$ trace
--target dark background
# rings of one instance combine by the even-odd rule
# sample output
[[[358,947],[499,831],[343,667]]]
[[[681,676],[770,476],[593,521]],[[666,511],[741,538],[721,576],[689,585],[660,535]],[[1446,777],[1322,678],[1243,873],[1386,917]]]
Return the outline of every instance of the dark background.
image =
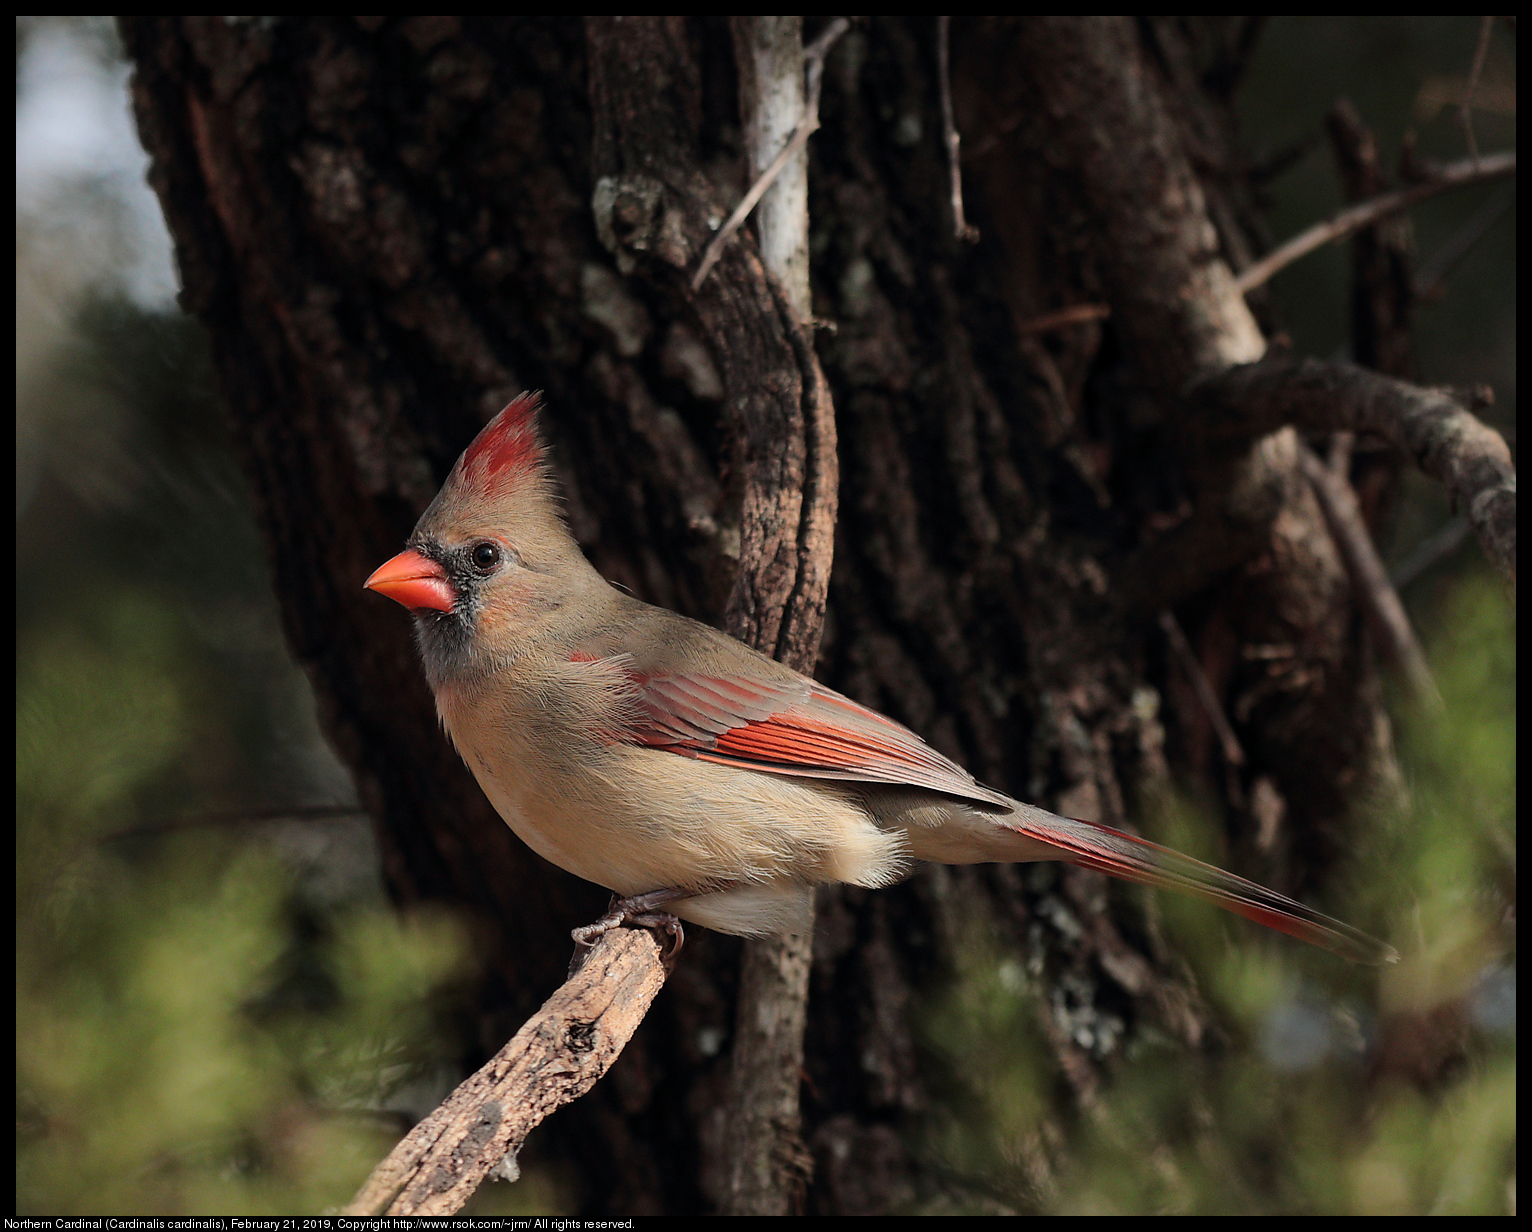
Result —
[[[377,851],[347,775],[323,741],[306,680],[287,658],[257,527],[223,421],[203,333],[169,302],[168,247],[155,230],[126,113],[125,71],[112,26],[94,19],[24,19],[18,23],[18,1209],[31,1213],[315,1211],[342,1203],[396,1133],[433,1104],[493,1041],[473,1007],[479,975],[468,927],[442,911],[393,912],[382,889]],[[1201,1118],[1226,1145],[1248,1139],[1270,1170],[1233,1191],[1252,1211],[1514,1211],[1514,965],[1487,937],[1513,894],[1467,832],[1507,835],[1514,788],[1514,657],[1507,604],[1471,540],[1404,592],[1451,703],[1450,724],[1404,723],[1401,754],[1414,812],[1380,823],[1389,884],[1408,894],[1386,917],[1416,931],[1408,969],[1380,994],[1324,987],[1264,950],[1201,966],[1205,985],[1240,1029],[1199,1077],[1197,1102],[1164,1087],[1171,1067],[1140,1064],[1170,1045],[1145,1031],[1127,1051],[1108,1120],[1042,1118],[1058,1080],[1035,1033],[1023,966],[976,935],[959,966],[912,1005],[932,1102],[896,1128],[929,1178],[899,1197],[908,1209],[1124,1211],[1216,1208],[1232,1199],[1227,1171],[1173,1127]],[[1242,151],[1259,164],[1298,144],[1298,158],[1266,183],[1265,224],[1278,241],[1336,208],[1343,199],[1323,121],[1337,96],[1348,95],[1379,138],[1388,170],[1412,129],[1423,157],[1463,156],[1454,107],[1479,33],[1478,18],[1272,20],[1238,99]],[[1502,212],[1415,319],[1414,354],[1424,381],[1494,387],[1490,419],[1515,445],[1514,207]],[[1348,345],[1349,248],[1336,244],[1280,273],[1270,292],[1297,353],[1330,356]],[[1401,1005],[1440,1015],[1455,1062],[1423,1083],[1363,1087],[1346,1045]],[[547,1213],[591,1210],[579,1173],[533,1135],[517,1186],[488,1186],[476,1209]],[[1514,32],[1497,28],[1481,87],[1474,131],[1486,151],[1514,144]],[[1404,498],[1379,534],[1385,560],[1398,561],[1450,516],[1433,482],[1407,474]],[[1421,264],[1507,188],[1497,183],[1443,195],[1411,211]],[[1066,1133],[1075,1170],[1043,1179],[1027,1171],[1038,1133]],[[1132,1146],[1140,1125],[1165,1125],[1163,1154],[1147,1161]]]

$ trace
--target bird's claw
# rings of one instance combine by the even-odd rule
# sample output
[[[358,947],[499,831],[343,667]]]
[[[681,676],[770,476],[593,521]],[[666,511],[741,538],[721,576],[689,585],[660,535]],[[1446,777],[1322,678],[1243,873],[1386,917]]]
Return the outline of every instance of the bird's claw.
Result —
[[[673,901],[680,896],[669,890],[627,899],[613,899],[606,914],[593,923],[570,930],[576,947],[570,966],[570,976],[579,969],[596,941],[604,934],[618,927],[633,926],[664,931],[673,939],[673,944],[661,954],[661,959],[667,973],[672,969],[676,958],[684,944],[684,929],[679,919],[669,912],[653,909],[662,902]]]

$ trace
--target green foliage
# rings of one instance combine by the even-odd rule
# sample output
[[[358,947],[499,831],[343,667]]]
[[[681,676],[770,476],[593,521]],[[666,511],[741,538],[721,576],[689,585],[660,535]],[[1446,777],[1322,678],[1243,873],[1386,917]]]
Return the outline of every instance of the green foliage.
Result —
[[[1442,604],[1428,648],[1447,704],[1443,713],[1410,713],[1402,720],[1401,759],[1408,779],[1407,801],[1397,811],[1356,822],[1368,833],[1365,886],[1334,910],[1380,930],[1401,950],[1401,962],[1382,970],[1361,969],[1173,895],[1157,896],[1168,945],[1187,958],[1213,1015],[1230,1033],[1195,1050],[1169,1044],[1163,1024],[1135,1023],[1120,1054],[1108,1058],[1106,1086],[1075,1123],[1061,1120],[1043,1029],[1070,1030],[1070,1019],[1057,994],[1044,1006],[1023,964],[980,937],[968,949],[964,969],[925,1019],[928,1045],[948,1083],[943,1104],[926,1124],[920,1150],[971,1197],[970,1210],[1073,1214],[1501,1214],[1514,1210],[1515,1081],[1513,956],[1508,921],[1514,900],[1515,656],[1512,614],[1498,584],[1474,576]]]
[[[382,950],[416,979],[351,977],[359,985],[323,1012],[287,1012],[274,1022],[257,1011],[291,943],[285,920],[284,876],[272,860],[255,853],[212,852],[191,843],[154,861],[137,875],[96,882],[89,905],[74,912],[68,929],[18,956],[18,1210],[36,1213],[310,1213],[344,1202],[395,1138],[388,1121],[361,1114],[383,1094],[388,1063],[406,1061],[420,1029],[420,1004],[459,950],[451,928],[402,926],[378,911],[347,921],[331,948],[334,955],[372,951],[374,977]]]
[[[405,1126],[403,1086],[457,1079],[459,1030],[449,1017],[469,970],[461,932],[445,918],[399,918],[384,901],[361,819],[255,824],[240,817],[269,804],[345,803],[350,785],[319,742],[305,683],[287,659],[250,515],[206,385],[201,336],[188,321],[145,316],[118,302],[92,304],[18,409],[35,446],[18,518],[17,795],[17,1208],[27,1214],[313,1213],[345,1202]],[[337,876],[316,880],[291,853],[331,842],[339,825],[364,836]]]
[[[461,938],[445,920],[401,921],[381,906],[357,905],[333,917],[323,938],[305,938],[295,924],[293,877],[271,853],[229,834],[195,832],[163,838],[110,838],[137,818],[135,803],[196,747],[196,710],[176,673],[177,648],[151,601],[136,595],[115,603],[105,643],[59,628],[22,648],[18,690],[18,1210],[33,1213],[313,1212],[343,1203],[390,1144],[397,1126],[372,1114],[393,1081],[433,1061],[431,992],[463,967]],[[295,980],[293,962],[302,955],[316,971]]]

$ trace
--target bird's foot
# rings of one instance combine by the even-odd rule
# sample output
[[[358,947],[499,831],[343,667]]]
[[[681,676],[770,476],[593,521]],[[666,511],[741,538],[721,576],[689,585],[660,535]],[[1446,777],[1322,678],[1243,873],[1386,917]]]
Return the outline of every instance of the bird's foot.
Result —
[[[613,929],[630,925],[661,930],[673,938],[673,943],[661,956],[668,973],[684,943],[684,930],[680,920],[674,914],[658,909],[669,903],[695,896],[695,890],[663,889],[623,899],[613,899],[606,914],[591,924],[573,929],[571,935],[576,947],[570,966],[570,974],[577,970],[598,938]]]

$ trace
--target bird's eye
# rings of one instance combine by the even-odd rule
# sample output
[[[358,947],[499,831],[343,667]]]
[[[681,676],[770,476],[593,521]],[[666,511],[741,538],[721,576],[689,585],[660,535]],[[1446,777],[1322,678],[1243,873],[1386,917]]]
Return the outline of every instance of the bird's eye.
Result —
[[[491,542],[482,542],[474,546],[471,553],[471,560],[474,567],[481,572],[488,572],[495,568],[501,561],[501,553],[499,547]]]

